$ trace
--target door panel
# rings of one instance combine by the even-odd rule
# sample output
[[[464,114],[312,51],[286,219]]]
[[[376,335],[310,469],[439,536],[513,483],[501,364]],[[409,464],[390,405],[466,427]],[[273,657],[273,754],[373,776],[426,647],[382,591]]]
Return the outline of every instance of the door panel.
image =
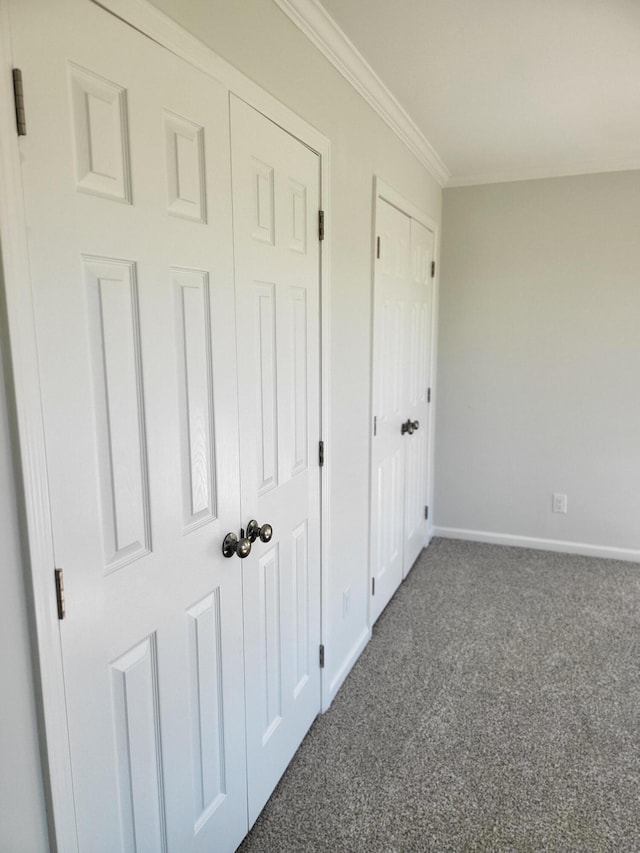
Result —
[[[247,831],[246,798],[241,565],[223,558],[219,546],[227,530],[237,530],[240,511],[228,107],[228,93],[214,81],[90,3],[75,0],[35,1],[11,6],[14,54],[29,86],[30,134],[20,140],[29,235],[56,562],[64,571],[68,618],[60,623],[79,846],[81,850],[232,850]]]
[[[249,821],[253,823],[320,708],[320,560],[319,469],[317,463],[320,418],[319,403],[319,246],[316,227],[319,207],[319,158],[314,152],[241,101],[231,97],[232,165],[236,275],[242,504],[244,525],[252,518],[273,525],[273,538],[267,544],[257,540],[243,566],[244,614],[246,654],[247,746]]]

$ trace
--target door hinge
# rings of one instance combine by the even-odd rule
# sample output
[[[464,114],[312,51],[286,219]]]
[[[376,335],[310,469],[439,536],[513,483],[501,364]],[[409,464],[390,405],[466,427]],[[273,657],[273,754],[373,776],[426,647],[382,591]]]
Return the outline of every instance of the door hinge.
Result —
[[[63,620],[66,615],[66,610],[64,590],[63,569],[55,569],[55,584],[57,608],[58,616],[59,620]]]
[[[377,416],[374,416],[373,423],[373,435],[376,436],[377,434]]]
[[[325,212],[320,209],[318,219],[318,226],[319,240],[323,241],[325,237]]]
[[[436,264],[435,260],[432,260],[431,265],[431,278],[435,278]]]
[[[380,260],[381,252],[381,243],[380,236],[377,237],[376,250],[376,258]]]
[[[320,644],[319,649],[319,662],[320,668],[324,668],[325,664],[325,648],[323,644]]]
[[[425,516],[424,514],[425,520],[428,519],[429,515],[429,507],[427,506],[425,506]]]
[[[14,68],[12,72],[13,76],[13,82],[15,109],[16,116],[17,132],[19,136],[26,136],[26,116],[25,111],[22,73],[21,69]]]
[[[372,596],[375,596],[375,577],[373,577],[372,580],[372,593],[371,591]]]
[[[322,467],[324,466],[325,460],[324,441],[320,440],[319,443],[319,466]]]
[[[430,403],[431,401],[431,388],[428,388],[427,395],[427,403]]]

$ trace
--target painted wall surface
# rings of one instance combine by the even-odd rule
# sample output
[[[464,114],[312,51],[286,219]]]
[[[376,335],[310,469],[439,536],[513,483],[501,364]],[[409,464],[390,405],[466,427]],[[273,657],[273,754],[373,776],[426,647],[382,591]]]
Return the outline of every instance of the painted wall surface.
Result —
[[[640,172],[636,171],[444,190],[440,305],[435,518],[437,527],[508,534],[636,550],[640,560],[640,321]],[[554,491],[568,495],[568,514],[551,513]]]
[[[0,850],[15,853],[40,853],[49,849],[37,730],[32,668],[16,503],[15,483],[10,440],[2,356],[0,347],[0,558],[3,608],[0,623],[0,788]]]
[[[332,239],[331,278],[331,440],[327,448],[331,480],[330,562],[329,606],[331,615],[327,662],[331,682],[336,680],[367,630],[368,564],[370,362],[371,350],[373,176],[377,175],[439,223],[442,190],[379,117],[271,0],[244,0],[230,4],[227,0],[153,0],[153,3],[331,140],[331,219],[328,224]],[[349,612],[343,616],[343,592],[351,589]]]

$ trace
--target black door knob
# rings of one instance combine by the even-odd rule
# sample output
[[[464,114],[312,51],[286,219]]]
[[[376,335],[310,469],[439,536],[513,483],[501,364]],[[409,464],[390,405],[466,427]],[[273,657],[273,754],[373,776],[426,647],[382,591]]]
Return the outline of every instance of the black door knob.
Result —
[[[260,526],[256,520],[252,518],[247,527],[247,537],[252,543],[258,538],[265,543],[270,541],[273,534],[273,530],[271,525],[267,523]]]
[[[401,427],[401,433],[403,436],[406,432],[411,436],[415,430],[416,432],[419,428],[419,421],[411,421],[409,418]]]
[[[261,526],[259,536],[260,540],[264,543],[270,542],[273,534],[273,527],[268,523],[266,523]]]
[[[234,533],[230,532],[224,538],[222,546],[222,553],[225,558],[229,558],[236,554],[239,558],[243,559],[247,557],[251,551],[252,541],[247,537],[243,536],[239,539]]]

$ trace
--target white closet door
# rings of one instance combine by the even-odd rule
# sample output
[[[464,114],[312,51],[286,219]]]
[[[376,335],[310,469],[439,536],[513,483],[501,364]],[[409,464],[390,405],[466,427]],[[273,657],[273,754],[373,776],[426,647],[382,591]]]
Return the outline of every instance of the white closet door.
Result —
[[[28,223],[56,563],[64,572],[67,614],[60,624],[79,847],[82,852],[233,850],[247,831],[241,576],[239,565],[221,557],[223,534],[238,527],[239,505],[236,365],[227,92],[212,80],[91,3],[75,0],[15,2],[11,6],[14,54],[28,92],[28,135],[20,141]]]
[[[404,546],[403,577],[407,574],[426,543],[428,521],[426,515],[429,476],[428,457],[430,425],[429,387],[431,367],[431,342],[433,291],[433,279],[431,274],[434,246],[434,234],[415,219],[411,219],[411,272],[408,284],[408,297],[404,339],[405,343],[404,369],[406,412],[414,427],[414,432],[405,434]]]
[[[257,540],[243,566],[247,717],[247,761],[250,824],[254,821],[320,709],[320,529],[318,448],[320,419],[319,304],[319,157],[296,139],[238,99],[231,98],[232,167],[236,272],[242,508],[244,526],[252,519],[272,525],[274,535],[268,543]]]
[[[402,424],[408,419],[406,383],[406,334],[409,300],[411,219],[380,198],[377,205],[376,223],[379,240],[379,250],[375,266],[374,315],[373,408],[375,420],[375,433],[372,440],[371,565],[373,588],[371,622],[375,622],[402,580],[404,552],[405,448],[409,436],[402,434]]]
[[[376,620],[424,547],[427,535],[428,456],[430,427],[430,373],[433,290],[432,266],[434,246],[433,232],[382,198],[378,198],[376,210],[377,245],[374,288],[373,400],[374,434],[372,439],[371,496],[371,555],[372,595],[371,622]]]

